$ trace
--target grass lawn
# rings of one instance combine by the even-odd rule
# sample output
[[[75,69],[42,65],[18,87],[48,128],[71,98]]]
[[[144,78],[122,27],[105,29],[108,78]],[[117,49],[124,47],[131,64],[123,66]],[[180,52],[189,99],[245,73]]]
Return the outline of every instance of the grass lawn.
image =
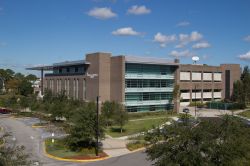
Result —
[[[107,134],[113,137],[118,137],[130,135],[138,133],[149,130],[150,129],[154,126],[158,126],[168,121],[170,119],[166,118],[162,118],[160,119],[149,119],[134,121],[128,121],[128,123],[124,126],[123,131],[124,132],[120,133],[120,129],[119,126],[113,126],[108,128],[106,132],[107,132]]]
[[[46,151],[47,153],[57,157],[72,159],[85,159],[96,158],[95,153],[95,149],[93,148],[87,149],[89,148],[85,148],[78,152],[76,152],[72,151],[65,146],[65,143],[61,140],[56,140],[54,141],[56,142],[52,143],[51,139],[47,139],[45,142]],[[102,152],[100,152],[100,157],[103,157],[107,155]]]
[[[249,118],[250,118],[250,110],[247,110],[243,112],[238,115],[243,116]]]
[[[126,145],[127,149],[130,149],[128,150],[133,151],[140,148],[145,147],[146,142],[142,140],[138,140],[140,141],[135,141],[131,142]]]
[[[128,114],[129,118],[129,120],[140,119],[156,118],[164,118],[177,115],[176,113],[172,113],[172,115],[170,111],[159,111],[157,112],[140,112],[130,113]]]

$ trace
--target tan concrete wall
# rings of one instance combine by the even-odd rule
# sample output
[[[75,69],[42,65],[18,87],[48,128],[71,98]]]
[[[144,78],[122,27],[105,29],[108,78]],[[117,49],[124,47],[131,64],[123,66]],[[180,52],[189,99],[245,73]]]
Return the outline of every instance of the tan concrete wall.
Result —
[[[241,73],[241,69],[239,64],[221,64],[220,67],[221,65],[222,73],[222,87],[223,85],[222,97],[225,98],[225,72],[226,70],[230,70],[230,96],[232,95],[233,87],[233,83],[236,81],[240,79]]]
[[[119,56],[115,57],[112,57],[111,60],[111,67],[110,74],[111,72],[110,83],[111,87],[110,92],[110,100],[112,100],[120,102],[124,102],[125,100],[125,57],[123,56]]]
[[[95,53],[91,54],[87,54],[86,57],[86,61],[90,62],[90,65],[87,71],[90,74],[97,74],[98,76],[93,78],[87,77],[86,80],[86,96],[87,100],[94,101],[95,101],[97,96],[100,96],[100,102],[107,101],[105,100],[110,100],[110,68],[111,54],[109,53]]]

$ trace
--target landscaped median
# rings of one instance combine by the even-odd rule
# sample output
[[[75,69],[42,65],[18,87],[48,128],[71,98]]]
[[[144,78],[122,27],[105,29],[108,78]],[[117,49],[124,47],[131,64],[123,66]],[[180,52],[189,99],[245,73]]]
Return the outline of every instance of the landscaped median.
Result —
[[[73,151],[71,150],[67,147],[62,139],[55,139],[53,144],[52,142],[52,139],[46,139],[44,143],[44,153],[45,153],[47,157],[54,159],[63,161],[78,162],[86,162],[103,160],[109,158],[109,157],[107,154],[100,150],[99,152],[99,156],[98,157],[95,155],[95,151],[94,147],[90,148],[84,148],[80,151]]]
[[[126,145],[127,149],[131,151],[135,151],[144,149],[146,145],[146,141],[144,140],[134,140],[136,141],[131,141],[127,144]]]
[[[32,125],[32,128],[46,128],[48,125],[48,123],[36,123]]]
[[[238,114],[239,115],[247,118],[250,119],[250,109],[247,110]]]

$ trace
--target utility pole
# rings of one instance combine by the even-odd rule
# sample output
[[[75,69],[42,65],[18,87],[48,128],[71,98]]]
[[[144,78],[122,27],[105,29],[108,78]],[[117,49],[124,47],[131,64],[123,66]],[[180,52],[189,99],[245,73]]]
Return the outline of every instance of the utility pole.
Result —
[[[197,108],[196,103],[196,83],[195,86],[195,118],[197,118],[196,113],[197,109],[196,106]]]
[[[99,96],[97,96],[96,101],[96,146],[95,150],[96,156],[99,156]]]

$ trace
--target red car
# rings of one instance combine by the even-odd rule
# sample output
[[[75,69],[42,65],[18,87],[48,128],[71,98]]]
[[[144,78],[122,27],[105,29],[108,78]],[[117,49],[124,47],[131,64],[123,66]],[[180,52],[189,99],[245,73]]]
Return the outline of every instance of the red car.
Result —
[[[11,113],[11,110],[4,108],[0,108],[0,113],[3,114],[7,114]]]

